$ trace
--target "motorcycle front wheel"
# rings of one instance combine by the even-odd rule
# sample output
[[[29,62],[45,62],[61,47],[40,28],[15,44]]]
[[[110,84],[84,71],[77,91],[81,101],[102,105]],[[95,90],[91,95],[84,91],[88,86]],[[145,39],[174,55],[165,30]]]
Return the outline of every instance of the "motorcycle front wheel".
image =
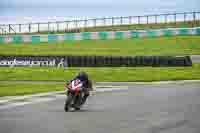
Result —
[[[80,110],[81,96],[81,94],[77,95],[76,94],[74,105],[75,105],[74,108],[76,110]]]
[[[65,102],[65,104],[64,108],[65,112],[68,112],[70,106],[73,99],[73,95],[70,93],[69,93]]]

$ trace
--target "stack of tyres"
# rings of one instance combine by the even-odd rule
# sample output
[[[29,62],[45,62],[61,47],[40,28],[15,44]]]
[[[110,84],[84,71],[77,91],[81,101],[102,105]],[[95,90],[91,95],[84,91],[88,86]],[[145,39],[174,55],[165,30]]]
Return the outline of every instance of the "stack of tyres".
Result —
[[[88,65],[88,60],[87,56],[83,56],[83,65],[84,63],[83,67],[88,67],[89,63]]]
[[[112,61],[112,57],[108,56],[107,58],[106,56],[106,63],[108,67],[112,67],[113,66]]]
[[[130,61],[130,67],[135,67],[136,66],[136,62],[134,57],[129,57]]]
[[[114,67],[118,66],[119,62],[119,61],[118,57],[112,57],[112,59],[113,67]]]
[[[184,66],[184,62],[185,58],[181,57],[176,57],[174,61],[175,65],[174,63],[174,66]]]
[[[169,62],[167,61],[171,60],[171,57],[165,56],[161,57],[159,57],[159,66],[168,66]]]
[[[72,67],[71,56],[67,56],[68,67]]]
[[[95,67],[95,56],[90,56],[89,61],[90,62],[89,66],[91,67]]]
[[[158,67],[159,65],[159,57],[157,56],[152,57],[153,59],[153,65],[151,66],[155,67]]]
[[[190,57],[191,56],[187,56],[185,57],[184,66],[192,66],[192,61]]]
[[[99,55],[96,59],[96,66],[99,67],[103,67],[104,66],[103,62],[104,63],[103,59],[104,61],[104,57],[100,56]]]
[[[80,56],[74,56],[73,60],[74,58],[73,65],[73,66],[77,67],[80,66]]]
[[[136,68],[137,66],[141,66],[141,57],[140,56],[136,56],[135,59],[135,64]]]
[[[144,66],[152,66],[153,64],[153,57],[149,56],[151,57],[144,57]]]
[[[82,56],[81,55],[79,60],[80,62],[80,67],[84,67],[84,57]]]

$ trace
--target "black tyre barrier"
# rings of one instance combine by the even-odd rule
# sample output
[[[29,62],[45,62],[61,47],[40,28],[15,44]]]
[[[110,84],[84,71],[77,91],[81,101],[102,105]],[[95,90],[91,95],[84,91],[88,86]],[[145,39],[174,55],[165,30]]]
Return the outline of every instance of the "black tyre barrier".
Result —
[[[90,67],[90,65],[89,58],[91,57],[84,56],[84,66],[89,67]]]
[[[85,61],[84,63],[85,59],[84,61],[84,56],[81,56],[80,59],[80,66],[83,67],[85,66]]]
[[[77,62],[81,62],[81,65],[78,66],[83,67],[124,67],[145,66],[159,67],[170,66],[192,66],[192,64],[191,60],[189,56],[183,57],[178,57],[164,56],[146,57],[142,56],[132,57],[110,57],[98,56],[90,57],[85,56],[83,57],[79,57],[79,61]],[[78,65],[77,63],[76,66]],[[75,65],[70,65],[73,66]]]
[[[111,57],[112,59],[112,66],[115,67],[115,66],[119,66],[120,62],[119,61],[119,57]]]
[[[136,67],[141,66],[142,66],[141,59],[143,57],[137,56],[135,58],[135,63]]]
[[[97,67],[99,67],[104,66],[104,62],[102,61],[104,60],[103,57],[97,56],[95,59],[96,64],[94,65]]]
[[[184,61],[184,65],[187,66],[192,66],[192,61],[190,57],[191,56],[186,56]]]
[[[175,66],[192,66],[192,62],[190,56],[143,56],[129,57],[131,56],[126,57],[118,56],[119,57],[109,56],[67,56],[63,57],[59,56],[53,57],[55,56],[48,57],[50,56],[45,56],[39,57],[41,56],[36,57],[32,56],[0,56],[0,66],[10,66],[8,65],[2,65],[2,62],[9,61],[7,62],[15,60],[14,59],[22,61],[50,61],[55,60],[55,65],[59,64],[63,61],[65,65],[66,63],[68,67],[142,67],[149,66],[156,67]],[[44,62],[42,62],[40,66],[45,66]]]
[[[171,59],[172,61],[174,60],[170,58],[172,57],[164,56],[162,57],[156,58],[157,62],[156,60],[156,65],[159,66],[166,66],[170,65],[169,62]]]
[[[95,67],[95,57],[91,56],[90,59],[90,65],[91,67]]]
[[[70,55],[69,57],[68,55],[67,59],[68,67],[74,67],[72,66],[73,64],[73,63]]]

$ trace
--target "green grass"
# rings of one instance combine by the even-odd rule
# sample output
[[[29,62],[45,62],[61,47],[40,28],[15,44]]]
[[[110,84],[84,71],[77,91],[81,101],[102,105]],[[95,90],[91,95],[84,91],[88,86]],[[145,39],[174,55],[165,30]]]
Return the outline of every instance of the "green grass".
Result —
[[[64,89],[64,85],[60,84],[9,84],[1,83],[0,86],[0,97],[3,96],[12,96],[19,95],[32,94],[45,92],[54,91],[63,91]]]
[[[23,55],[44,56],[49,55],[53,56],[66,55],[93,55],[106,56],[104,55],[111,56],[133,56],[140,55],[140,56],[144,55],[148,56],[155,55],[193,55],[191,54],[200,55],[200,36],[178,36],[176,37],[170,37],[148,38],[129,39],[119,40],[92,40],[76,41],[72,41],[56,43],[48,44],[49,43],[31,44],[0,44],[0,55]]]
[[[156,81],[177,80],[191,80],[200,79],[200,64],[195,64],[191,67],[134,67],[126,68],[128,67],[112,68],[70,68],[66,69],[48,68],[1,68],[0,71],[0,80],[17,81],[17,80],[32,81],[63,81],[72,79],[80,70],[88,72],[92,80],[95,82],[111,81],[115,82],[120,81]]]
[[[60,91],[64,90],[64,85],[60,84],[46,84],[45,83],[32,84],[12,83],[12,81],[17,81],[21,80],[28,81],[60,81],[64,82],[64,81],[72,79],[79,71],[85,71],[89,74],[91,79],[95,82],[119,82],[117,81],[126,82],[141,81],[145,82],[152,81],[156,81],[179,80],[200,80],[200,64],[195,64],[191,67],[154,67],[156,68],[150,67],[139,67],[127,68],[123,67],[119,68],[71,68],[67,69],[47,68],[0,68],[0,81],[11,81],[11,83],[0,83],[0,96],[4,96],[21,95],[38,93],[43,92],[56,91]]]

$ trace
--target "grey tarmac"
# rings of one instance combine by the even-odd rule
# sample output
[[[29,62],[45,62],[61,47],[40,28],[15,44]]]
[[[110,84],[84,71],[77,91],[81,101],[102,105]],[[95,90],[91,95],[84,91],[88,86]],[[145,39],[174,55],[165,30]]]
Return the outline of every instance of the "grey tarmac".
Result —
[[[3,109],[0,109],[0,133],[200,133],[200,82],[194,83],[161,84],[132,84],[126,89],[120,91],[96,93],[89,98],[86,105],[79,111],[64,112],[63,108],[64,104],[65,96],[61,96],[57,97],[53,100],[41,102],[37,102],[15,107]]]

